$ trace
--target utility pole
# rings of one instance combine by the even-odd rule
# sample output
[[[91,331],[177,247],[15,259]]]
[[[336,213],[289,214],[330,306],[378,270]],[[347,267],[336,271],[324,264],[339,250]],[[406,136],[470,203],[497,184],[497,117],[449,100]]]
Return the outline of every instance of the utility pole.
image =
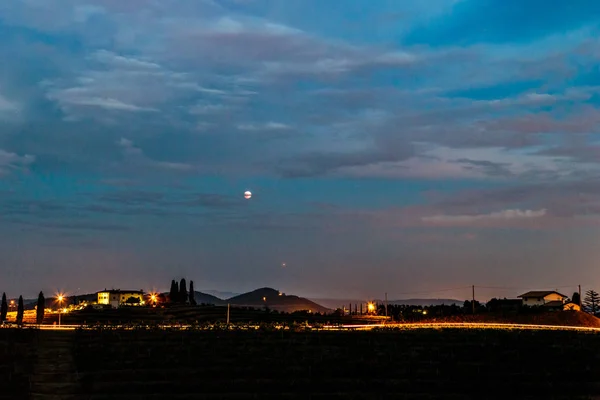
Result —
[[[579,306],[581,309],[582,304],[581,289],[581,285],[578,285],[579,301]]]
[[[475,313],[475,287],[473,284],[472,289],[472,311],[474,315]]]
[[[230,305],[228,302],[227,307],[227,325],[229,325],[230,321]]]

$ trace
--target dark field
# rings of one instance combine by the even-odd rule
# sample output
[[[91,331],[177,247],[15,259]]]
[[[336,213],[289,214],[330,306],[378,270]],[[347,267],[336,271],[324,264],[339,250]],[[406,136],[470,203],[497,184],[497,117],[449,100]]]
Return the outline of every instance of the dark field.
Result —
[[[5,399],[35,398],[140,400],[148,399],[468,399],[566,399],[589,398],[600,393],[600,335],[561,331],[444,330],[326,332],[258,331],[104,331],[44,332],[0,329],[0,398]],[[65,397],[47,397],[42,394],[71,394]]]

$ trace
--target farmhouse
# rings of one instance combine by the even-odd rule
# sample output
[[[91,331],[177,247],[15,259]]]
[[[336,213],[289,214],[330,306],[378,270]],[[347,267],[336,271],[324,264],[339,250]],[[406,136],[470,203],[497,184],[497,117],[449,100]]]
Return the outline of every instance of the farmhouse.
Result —
[[[106,289],[97,293],[98,298],[97,303],[103,305],[109,305],[114,308],[125,305],[144,305],[144,292],[141,290],[113,290],[115,289],[107,290]]]
[[[560,304],[560,305],[564,304],[568,297],[556,291],[531,291],[518,296],[518,297],[522,299],[523,305],[528,306],[543,306],[549,303],[552,303],[552,306]],[[554,303],[555,302],[560,302],[558,303]]]

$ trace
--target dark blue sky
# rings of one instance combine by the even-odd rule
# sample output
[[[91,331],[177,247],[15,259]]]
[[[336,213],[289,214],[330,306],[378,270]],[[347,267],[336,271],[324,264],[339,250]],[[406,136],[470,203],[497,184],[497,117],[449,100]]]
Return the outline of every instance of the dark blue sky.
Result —
[[[598,33],[600,7],[596,1],[555,2],[503,0],[346,1],[342,0],[57,0],[52,2],[17,0],[0,2],[0,291],[31,296],[40,291],[88,292],[108,287],[166,289],[172,277],[194,279],[197,288],[242,291],[269,286],[311,297],[416,297],[469,296],[469,290],[437,291],[474,284],[512,288],[483,291],[481,296],[513,296],[526,289],[551,289],[580,284],[598,289],[600,185]],[[249,202],[242,197],[246,189],[255,194]]]

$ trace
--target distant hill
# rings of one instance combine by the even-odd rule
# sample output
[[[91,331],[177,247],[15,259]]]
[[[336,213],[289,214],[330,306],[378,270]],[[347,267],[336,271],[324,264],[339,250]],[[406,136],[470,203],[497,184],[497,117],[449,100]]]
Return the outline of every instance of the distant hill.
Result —
[[[232,305],[256,307],[269,307],[270,309],[287,312],[292,312],[296,311],[309,310],[313,312],[329,312],[332,310],[308,299],[292,295],[287,295],[271,288],[262,288],[230,298],[226,302]]]
[[[214,296],[220,299],[226,299],[234,297],[240,295],[240,293],[231,292],[215,290],[206,290],[202,289],[201,292],[207,294]]]
[[[90,294],[72,295],[66,298],[64,305],[69,305],[76,301],[79,302],[85,301],[88,302],[93,302],[97,301],[97,293]],[[25,309],[33,309],[37,304],[37,296],[36,298],[26,299],[23,300]],[[45,295],[45,302],[47,308],[53,308],[57,305],[55,296],[51,296]]]
[[[464,300],[450,299],[402,299],[398,300],[388,300],[388,304],[393,305],[411,305],[416,306],[443,305],[453,305],[451,304],[463,305]],[[310,300],[329,308],[334,309],[344,307],[348,308],[351,303],[354,309],[355,304],[360,309],[361,303],[365,311],[368,302],[363,299],[342,299],[320,298],[314,298]],[[378,299],[374,299],[373,302],[382,304],[385,300]]]
[[[223,305],[227,303],[223,300],[213,295],[201,292],[195,291],[194,293],[194,297],[196,301],[197,304],[204,304],[219,305]]]
[[[432,306],[443,305],[452,305],[454,304],[463,306],[465,300],[449,299],[420,299],[416,298],[414,299],[404,299],[388,301],[388,304],[401,305],[423,306],[427,306],[434,305]],[[378,300],[378,302],[383,302],[382,300]]]

